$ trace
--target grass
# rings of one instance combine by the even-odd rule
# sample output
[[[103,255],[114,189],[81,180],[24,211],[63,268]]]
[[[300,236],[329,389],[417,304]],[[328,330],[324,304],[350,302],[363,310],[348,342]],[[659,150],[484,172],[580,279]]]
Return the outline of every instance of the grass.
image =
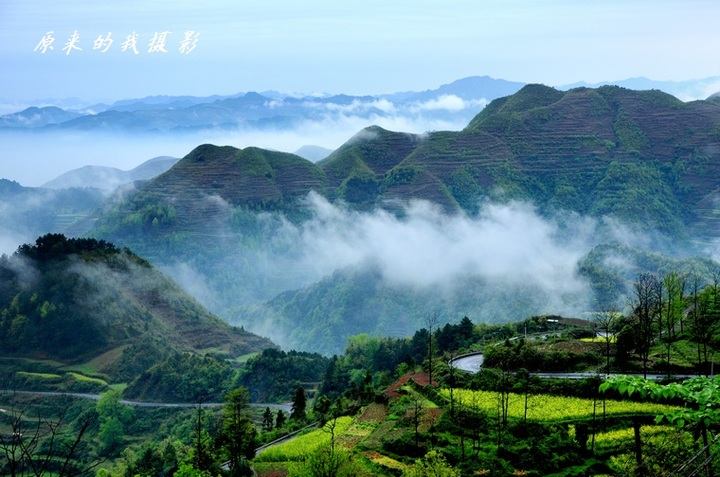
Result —
[[[129,345],[121,345],[94,358],[87,363],[78,367],[79,370],[85,374],[92,375],[100,374],[98,370],[108,367],[110,365],[115,363],[121,359],[123,352]]]
[[[86,376],[85,375],[73,372],[70,372],[65,375],[78,381],[95,384],[106,387],[108,386],[108,383],[103,379]]]
[[[313,452],[320,447],[331,442],[331,435],[327,425],[322,429],[318,429],[299,436],[291,440],[268,449],[255,457],[254,462],[284,462],[303,461]],[[337,419],[337,424],[334,430],[336,438],[339,438],[345,434],[353,423],[353,418],[345,416]]]
[[[62,380],[62,376],[58,374],[48,373],[40,373],[32,372],[18,371],[15,375],[34,379],[56,381]]]
[[[606,339],[603,337],[599,337],[595,336],[597,337],[587,338],[580,338],[579,342],[580,341],[586,343],[599,343],[606,344]],[[610,338],[610,343],[614,344],[616,342],[616,338],[613,334]]]
[[[632,446],[634,442],[634,428],[626,428],[595,434],[595,446],[600,451],[611,451]],[[676,429],[668,426],[643,426],[641,429],[641,435],[644,441],[650,436],[654,436],[667,433]]]

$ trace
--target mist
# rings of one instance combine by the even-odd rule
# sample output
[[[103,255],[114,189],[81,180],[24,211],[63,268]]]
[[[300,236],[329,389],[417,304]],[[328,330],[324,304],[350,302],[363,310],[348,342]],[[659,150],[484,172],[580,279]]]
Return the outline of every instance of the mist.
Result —
[[[310,119],[295,120],[286,125],[244,126],[182,131],[161,131],[153,129],[144,130],[138,124],[135,131],[116,131],[99,128],[88,130],[42,128],[32,130],[10,129],[0,130],[0,177],[18,182],[25,186],[38,187],[68,171],[89,165],[113,167],[122,170],[129,170],[156,156],[183,157],[200,144],[228,145],[240,148],[252,146],[293,153],[303,146],[314,145],[333,150],[340,146],[361,129],[374,125],[390,130],[421,134],[431,130],[461,130],[486,104],[485,100],[467,101],[455,96],[447,95],[433,101],[413,103],[400,109],[386,99],[369,102],[355,101],[347,105],[309,103],[304,106]]]
[[[468,274],[477,275],[485,279],[521,284],[536,282],[548,291],[586,293],[585,286],[575,277],[575,264],[587,250],[592,227],[580,224],[569,239],[559,236],[559,225],[540,217],[531,205],[518,202],[506,204],[485,204],[477,218],[471,218],[463,214],[447,215],[439,206],[425,201],[414,201],[406,205],[401,217],[382,210],[371,213],[356,212],[329,203],[316,193],[306,199],[314,214],[313,218],[295,231],[303,247],[303,263],[308,268],[314,267],[318,275],[326,275],[337,269],[370,262],[378,265],[389,284],[419,287],[440,286]]]
[[[594,295],[591,285],[578,273],[580,260],[599,242],[634,240],[634,235],[619,227],[608,227],[605,222],[562,212],[553,217],[543,217],[532,204],[522,202],[482,203],[479,215],[449,214],[430,202],[414,201],[404,204],[399,214],[386,211],[361,212],[330,202],[313,192],[304,200],[312,218],[301,223],[292,223],[281,216],[265,213],[256,216],[265,238],[261,246],[229,249],[216,259],[223,264],[221,284],[211,279],[213,274],[192,263],[176,262],[162,269],[205,305],[230,322],[267,337],[288,348],[318,350],[320,337],[307,330],[314,326],[339,334],[338,342],[322,341],[323,352],[332,353],[341,350],[350,328],[377,335],[408,335],[420,328],[428,306],[437,307],[444,322],[454,322],[467,314],[473,321],[499,323],[522,319],[537,314],[557,314],[565,316],[584,316],[593,310]],[[286,314],[300,305],[288,305],[296,298],[313,301],[320,316],[327,311],[320,302],[331,300],[338,316],[315,318],[329,321],[324,325],[293,325],[295,319],[313,319],[309,316],[295,317]],[[348,287],[366,287],[366,301],[347,304]],[[376,322],[367,317],[395,313],[392,322]],[[227,289],[236,286],[242,291],[228,300]],[[337,285],[345,291],[341,298],[334,295]],[[255,294],[250,293],[254,283],[261,284]],[[381,298],[378,294],[390,293],[390,297]]]

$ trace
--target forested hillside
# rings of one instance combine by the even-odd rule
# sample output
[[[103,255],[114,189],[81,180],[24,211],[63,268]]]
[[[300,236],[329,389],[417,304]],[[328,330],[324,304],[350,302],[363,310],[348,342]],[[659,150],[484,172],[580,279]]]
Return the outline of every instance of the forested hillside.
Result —
[[[167,359],[181,360],[190,355],[212,355],[217,361],[230,360],[274,345],[268,340],[228,325],[209,312],[174,283],[146,261],[127,249],[121,249],[110,243],[93,239],[69,239],[59,234],[48,234],[37,239],[35,244],[22,245],[14,255],[0,258],[0,349],[9,369],[12,362],[19,363],[23,360],[55,362],[59,365],[82,365],[90,363],[91,374],[108,382],[131,382],[145,372]]]
[[[356,331],[407,334],[435,309],[443,309],[443,319],[450,320],[471,312],[491,322],[515,321],[530,313],[580,313],[606,303],[621,307],[634,274],[644,269],[633,256],[619,270],[609,256],[580,265],[592,248],[614,243],[639,251],[669,255],[671,259],[706,254],[716,233],[720,136],[720,105],[710,100],[684,103],[660,91],[634,91],[617,87],[579,88],[563,92],[541,85],[529,85],[512,95],[492,101],[462,132],[437,131],[418,136],[371,127],[360,132],[317,165],[294,155],[252,148],[199,146],[170,170],[100,213],[92,236],[130,247],[167,272],[223,318],[265,334],[269,329],[283,346],[339,352],[346,337]],[[446,247],[453,259],[414,272],[413,278],[403,271],[435,254],[434,247]],[[505,248],[526,250],[528,268],[494,262],[513,253],[491,253]],[[382,278],[365,288],[340,277],[360,276],[375,268]],[[427,279],[446,265],[450,263],[447,279]],[[393,243],[396,234],[408,233],[406,249]],[[491,233],[504,237],[472,243],[472,236],[483,237]],[[318,325],[298,327],[307,320]]]

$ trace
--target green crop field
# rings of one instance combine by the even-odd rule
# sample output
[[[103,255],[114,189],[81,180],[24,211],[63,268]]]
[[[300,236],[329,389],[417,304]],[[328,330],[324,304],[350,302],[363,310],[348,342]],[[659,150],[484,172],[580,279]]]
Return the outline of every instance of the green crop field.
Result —
[[[527,419],[532,421],[553,422],[565,422],[592,418],[593,414],[600,416],[603,412],[603,403],[600,399],[594,403],[591,399],[552,396],[548,395],[529,395],[527,405]],[[605,400],[605,415],[656,415],[676,408],[675,407],[652,403]],[[468,408],[491,413],[495,413],[498,407],[499,399],[499,394],[495,392],[475,391],[460,389],[455,389],[453,393],[457,403]],[[508,413],[509,418],[522,419],[525,414],[525,396],[512,393],[509,398]],[[445,397],[449,399],[449,390],[440,391]]]
[[[289,441],[267,449],[254,458],[256,462],[282,462],[303,461],[314,451],[325,444],[329,444],[331,440],[331,433],[327,424],[324,428],[315,430],[306,434],[301,435]],[[347,431],[353,423],[353,418],[347,416],[338,418],[334,432],[336,437]]]

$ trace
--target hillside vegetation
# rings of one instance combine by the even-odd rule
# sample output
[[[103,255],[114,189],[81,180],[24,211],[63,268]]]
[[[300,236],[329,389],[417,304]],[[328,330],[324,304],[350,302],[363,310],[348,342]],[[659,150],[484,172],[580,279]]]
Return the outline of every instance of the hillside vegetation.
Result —
[[[578,88],[563,92],[541,85],[527,85],[513,95],[494,100],[460,132],[438,131],[415,135],[371,127],[361,131],[321,162],[313,163],[294,155],[252,148],[203,145],[191,152],[174,167],[99,214],[92,236],[130,247],[190,288],[201,282],[197,295],[211,310],[226,319],[262,333],[272,328],[281,344],[313,351],[338,352],[359,319],[369,324],[363,331],[400,335],[411,332],[432,309],[445,309],[447,321],[469,312],[493,322],[516,320],[530,313],[549,313],[559,303],[573,312],[623,300],[634,274],[648,269],[638,265],[643,254],[671,246],[674,254],[688,256],[709,245],[718,232],[717,214],[720,138],[720,106],[714,101],[682,102],[660,91],[635,91],[616,87]],[[363,262],[344,270],[329,263],[313,263],[308,250],[325,239],[337,213],[345,215],[350,225],[371,214],[382,223],[387,212],[401,224],[416,201],[428,201],[450,217],[486,220],[489,204],[529,204],[539,216],[553,222],[559,240],[571,241],[578,231],[575,226],[588,217],[601,225],[587,249],[633,234],[645,237],[625,268],[619,271],[606,253],[601,261],[593,253],[578,267],[593,293],[562,294],[549,304],[533,283],[489,283],[487,277],[455,276],[452,290],[405,288],[396,290],[384,280],[368,282],[373,285],[360,291],[351,278],[364,275],[377,264]],[[504,306],[473,306],[471,286],[489,293],[476,303],[498,296],[496,287],[504,291]],[[329,257],[336,241],[322,245]],[[297,326],[310,319],[310,328]],[[329,336],[325,325],[333,322]]]
[[[231,368],[227,361],[274,345],[265,339],[228,325],[212,314],[146,261],[129,251],[96,239],[69,239],[59,234],[48,234],[37,239],[34,245],[22,245],[14,255],[0,258],[0,345],[5,371],[19,370],[52,373],[82,370],[86,376],[100,378],[107,383],[129,383],[169,359],[177,362],[191,360],[193,355],[209,355],[222,366]],[[152,390],[156,394],[178,395],[172,388],[181,382],[177,381]],[[53,379],[45,383],[41,380],[34,384],[44,388],[52,388]],[[192,368],[202,368],[197,362]]]

